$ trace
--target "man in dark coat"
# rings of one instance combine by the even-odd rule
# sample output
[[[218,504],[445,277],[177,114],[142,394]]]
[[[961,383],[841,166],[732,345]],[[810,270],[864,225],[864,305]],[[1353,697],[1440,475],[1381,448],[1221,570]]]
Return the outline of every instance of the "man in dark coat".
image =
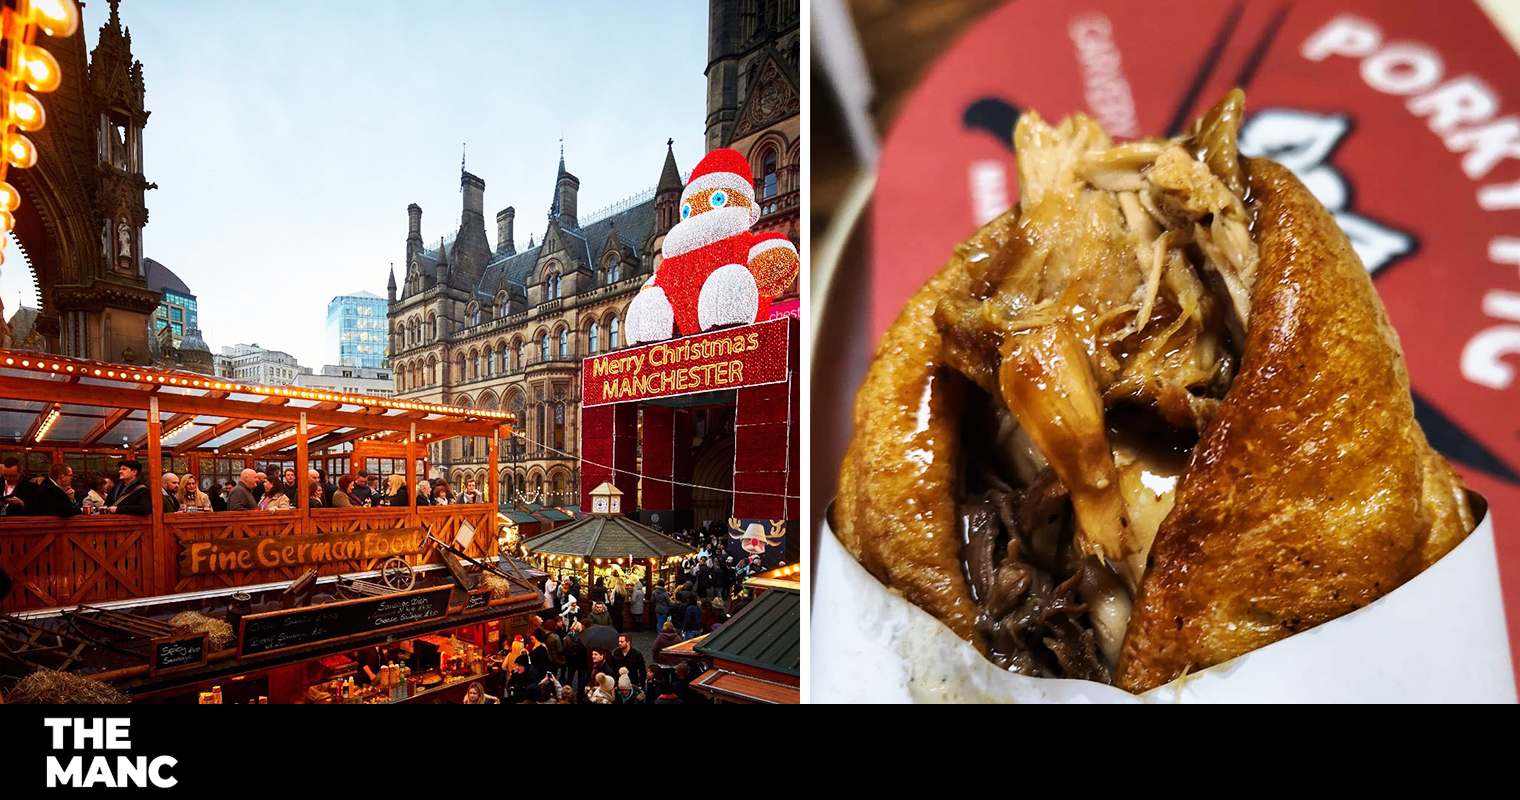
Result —
[[[150,490],[146,482],[140,479],[142,468],[138,461],[121,461],[119,468],[119,481],[106,500],[109,513],[143,516],[152,514]]]
[[[4,460],[0,473],[4,477],[0,482],[0,516],[22,516],[31,514],[29,505],[34,498],[38,487],[24,475],[19,458],[9,457]]]
[[[357,505],[364,506],[368,506],[372,505],[372,499],[374,492],[369,483],[370,476],[367,469],[362,469],[358,472],[355,485],[352,487],[351,496],[357,501]]]
[[[30,510],[32,515],[70,517],[79,514],[80,510],[73,497],[71,483],[73,472],[67,464],[56,463],[51,466],[48,479],[36,490]]]
[[[237,482],[227,494],[227,511],[245,511],[257,509],[258,500],[252,489],[257,479],[257,473],[251,469],[243,469]]]
[[[618,645],[608,659],[612,667],[612,673],[617,674],[620,667],[627,667],[630,680],[637,686],[642,688],[646,679],[646,669],[644,657],[641,652],[631,647],[631,640],[627,634],[621,634],[618,638]]]

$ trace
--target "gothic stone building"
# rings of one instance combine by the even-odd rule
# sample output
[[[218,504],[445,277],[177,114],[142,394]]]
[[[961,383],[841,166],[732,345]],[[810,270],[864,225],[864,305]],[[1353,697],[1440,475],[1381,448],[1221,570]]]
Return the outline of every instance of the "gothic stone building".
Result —
[[[675,224],[683,182],[669,147],[656,189],[583,223],[577,216],[578,178],[566,170],[562,156],[546,225],[539,244],[517,249],[514,236],[515,209],[509,207],[496,214],[497,236],[494,250],[487,239],[483,210],[484,180],[467,172],[462,175],[463,212],[458,232],[432,249],[423,246],[420,207],[410,205],[405,278],[399,290],[393,274],[389,285],[392,365],[398,397],[516,412],[521,435],[502,445],[496,479],[488,481],[485,441],[458,440],[431,445],[430,473],[447,476],[457,488],[468,478],[497,487],[497,499],[523,492],[553,506],[576,503],[579,439],[580,361],[587,356],[619,348],[623,343],[621,327],[634,294],[657,266],[663,235]]]
[[[516,412],[521,436],[501,444],[495,500],[521,493],[551,505],[575,505],[579,496],[580,360],[623,345],[621,326],[633,296],[660,264],[663,235],[677,222],[682,177],[669,148],[655,189],[594,219],[577,219],[578,179],[565,170],[562,157],[541,242],[518,251],[514,237],[515,209],[498,212],[495,249],[488,242],[483,208],[484,180],[466,173],[461,177],[465,207],[458,232],[432,249],[423,246],[420,207],[410,206],[404,280],[399,289],[392,274],[390,292],[391,360],[398,397]],[[800,237],[800,9],[798,0],[710,0],[706,148],[733,147],[750,160],[762,214],[755,231],[784,231],[796,243]],[[731,410],[711,409],[695,412],[694,482],[717,489],[694,492],[699,519],[726,519],[732,475],[733,435]],[[456,441],[430,447],[431,474],[446,476],[458,488],[467,476],[487,485],[485,441]],[[797,297],[795,286],[777,300]]]

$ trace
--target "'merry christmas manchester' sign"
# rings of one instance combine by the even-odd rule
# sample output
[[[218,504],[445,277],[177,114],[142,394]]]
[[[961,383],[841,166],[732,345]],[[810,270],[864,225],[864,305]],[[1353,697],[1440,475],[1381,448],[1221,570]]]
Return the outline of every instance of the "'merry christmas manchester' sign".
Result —
[[[741,327],[730,328],[587,358],[582,363],[583,406],[593,406],[779,383],[787,378],[789,324],[787,319],[778,319]]]

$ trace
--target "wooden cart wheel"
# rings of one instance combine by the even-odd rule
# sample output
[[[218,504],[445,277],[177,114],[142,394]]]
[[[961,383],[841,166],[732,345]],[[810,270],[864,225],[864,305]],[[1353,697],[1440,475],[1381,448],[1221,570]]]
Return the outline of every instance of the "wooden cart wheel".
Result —
[[[383,564],[382,576],[385,583],[389,586],[400,591],[410,590],[415,585],[415,574],[411,566],[402,558],[398,556],[392,556]]]

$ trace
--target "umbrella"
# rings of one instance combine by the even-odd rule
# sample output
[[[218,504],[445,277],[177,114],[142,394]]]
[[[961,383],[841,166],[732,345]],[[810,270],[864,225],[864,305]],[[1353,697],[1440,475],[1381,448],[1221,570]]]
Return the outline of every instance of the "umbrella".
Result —
[[[615,628],[605,625],[594,625],[582,631],[581,640],[587,649],[598,649],[610,653],[616,648],[619,634]]]

